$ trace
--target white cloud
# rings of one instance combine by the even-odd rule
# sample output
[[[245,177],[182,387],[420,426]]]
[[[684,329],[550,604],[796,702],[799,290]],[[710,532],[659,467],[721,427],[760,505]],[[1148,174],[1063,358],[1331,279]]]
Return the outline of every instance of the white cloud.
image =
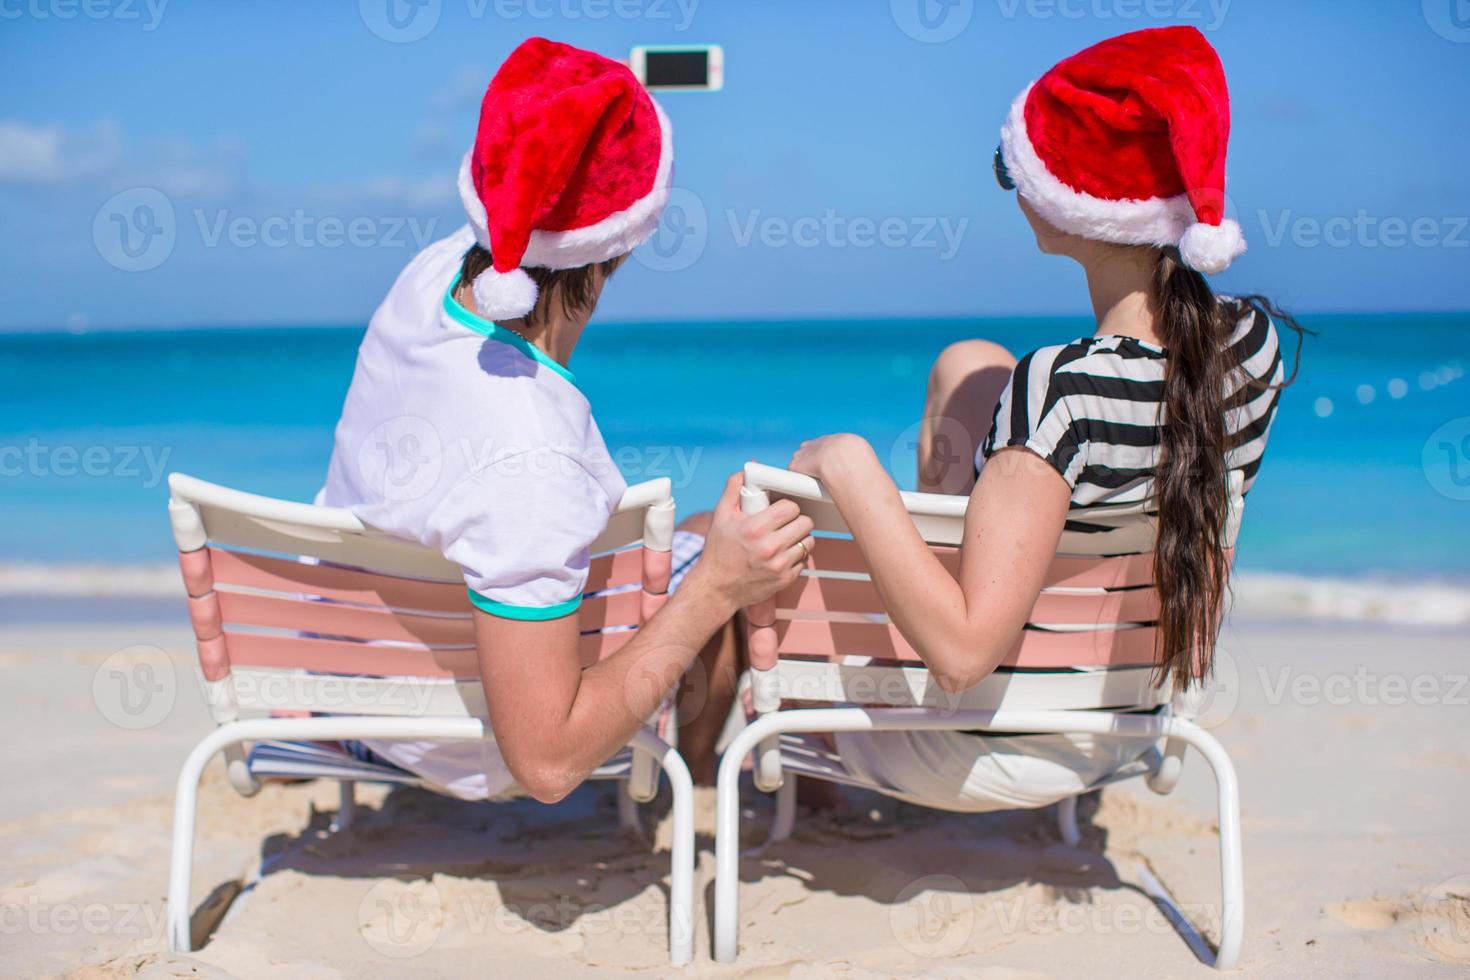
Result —
[[[431,109],[452,112],[473,108],[478,109],[493,74],[482,66],[464,65],[457,69],[448,81],[430,96],[429,105]]]
[[[336,183],[319,191],[319,200],[335,202],[358,202],[369,201],[379,204],[389,204],[416,210],[427,210],[443,207],[458,199],[453,176],[446,173],[418,179],[386,175]]]
[[[113,187],[153,187],[172,195],[227,195],[240,191],[242,150],[239,139],[221,137],[204,146],[180,138],[159,140],[131,147],[116,122],[104,120],[87,127],[71,127],[60,124],[35,125],[16,121],[0,121],[0,183],[35,187],[97,182]]]
[[[104,120],[90,127],[78,129],[55,124],[38,126],[16,121],[0,121],[0,182],[37,185],[62,183],[99,176],[116,166],[122,155],[123,147],[120,131],[115,122]]]
[[[115,182],[124,186],[143,186],[156,188],[166,193],[189,197],[224,197],[240,194],[246,186],[243,170],[243,142],[235,137],[221,135],[202,147],[188,140],[175,138],[152,142],[129,156],[128,162],[114,174]]]
[[[457,198],[453,165],[435,166],[429,176],[385,174],[326,182],[265,185],[248,179],[244,143],[238,136],[222,135],[203,143],[180,137],[156,138],[140,142],[127,140],[116,123],[108,120],[84,127],[0,120],[0,189],[47,188],[104,197],[123,188],[155,188],[182,205],[238,208],[270,212],[306,208],[327,208],[346,213],[375,213],[387,208],[403,214],[452,208]]]

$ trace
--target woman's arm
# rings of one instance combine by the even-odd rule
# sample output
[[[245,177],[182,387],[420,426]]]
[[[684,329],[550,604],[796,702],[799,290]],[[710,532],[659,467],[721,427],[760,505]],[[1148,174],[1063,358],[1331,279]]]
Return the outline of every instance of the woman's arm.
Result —
[[[502,618],[477,610],[475,616],[478,657],[494,737],[514,778],[537,800],[553,803],[570,793],[590,772],[618,751],[655,710],[712,635],[742,607],[765,599],[797,578],[806,553],[798,542],[808,538],[813,524],[788,500],[752,516],[740,513],[739,501],[740,474],[731,478],[713,517],[703,556],[668,603],[617,653],[584,670],[579,660],[580,620],[576,613],[553,620],[534,622]]]
[[[836,435],[806,443],[792,460],[791,468],[818,478],[832,498],[870,567],[876,588],[898,629],[919,654],[943,690],[953,693],[969,688],[992,672],[1012,647],[1037,598],[1065,522],[1071,491],[1064,479],[1044,460],[1022,447],[998,451],[983,469],[967,506],[959,580],[952,577],[921,538],[903,504],[899,492],[867,442],[854,435]]]

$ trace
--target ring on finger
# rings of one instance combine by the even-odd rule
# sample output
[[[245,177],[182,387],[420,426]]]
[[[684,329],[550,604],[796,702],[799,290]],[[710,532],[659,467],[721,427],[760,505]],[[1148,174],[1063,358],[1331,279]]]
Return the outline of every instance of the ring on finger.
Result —
[[[804,540],[802,540],[797,542],[802,551],[803,555],[801,564],[806,565],[810,560],[811,554]]]

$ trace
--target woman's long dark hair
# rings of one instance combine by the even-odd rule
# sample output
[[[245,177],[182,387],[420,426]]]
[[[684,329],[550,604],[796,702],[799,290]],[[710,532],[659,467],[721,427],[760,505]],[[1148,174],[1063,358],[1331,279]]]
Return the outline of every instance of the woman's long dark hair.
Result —
[[[1177,690],[1210,676],[1230,569],[1225,540],[1228,515],[1227,454],[1232,448],[1226,426],[1224,395],[1228,381],[1241,370],[1237,352],[1231,349],[1230,338],[1240,320],[1247,314],[1264,315],[1296,332],[1298,360],[1304,331],[1295,319],[1258,295],[1220,301],[1200,273],[1184,265],[1176,248],[1164,248],[1160,253],[1154,277],[1155,327],[1168,352],[1164,381],[1160,452],[1155,474],[1158,526],[1153,575],[1160,597],[1158,679],[1171,675]],[[1239,383],[1258,393],[1267,383],[1245,377]],[[1295,379],[1296,366],[1282,386]]]

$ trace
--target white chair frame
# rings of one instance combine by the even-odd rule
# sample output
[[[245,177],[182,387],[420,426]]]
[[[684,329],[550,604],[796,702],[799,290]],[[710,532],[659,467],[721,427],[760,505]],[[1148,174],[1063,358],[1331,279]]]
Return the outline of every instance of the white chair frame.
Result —
[[[1237,965],[1245,932],[1239,789],[1233,762],[1219,741],[1190,718],[1197,693],[1175,698],[1152,715],[1097,708],[1101,704],[1119,705],[1117,679],[1136,691],[1136,670],[1109,670],[1049,693],[1045,682],[993,676],[958,697],[943,694],[920,666],[851,666],[782,660],[772,669],[751,671],[752,698],[758,717],[737,734],[724,753],[717,774],[717,806],[714,953],[717,961],[734,962],[738,951],[739,782],[744,759],[753,753],[756,788],[777,794],[770,842],[791,835],[796,807],[794,760],[782,754],[782,734],[869,731],[975,731],[1150,736],[1164,741],[1162,751],[1151,752],[1144,768],[1125,775],[1143,775],[1152,791],[1166,795],[1178,783],[1186,746],[1193,746],[1208,761],[1216,783],[1220,843],[1221,939],[1211,965],[1224,971]],[[835,506],[815,479],[753,462],[746,466],[742,505],[748,513],[765,508],[772,492],[796,501],[822,531],[846,532]],[[1150,550],[1154,532],[1141,507],[1120,507],[1105,511],[1090,509],[1084,519],[1113,525],[1115,530],[1094,534],[1064,533],[1059,554],[1109,555]],[[904,492],[905,504],[927,542],[954,545],[961,543],[966,498]],[[817,680],[831,694],[816,697],[804,686],[795,696],[804,701],[883,703],[892,707],[804,707],[780,710],[780,703],[793,676]],[[1069,844],[1079,843],[1075,796],[1058,805],[1059,832]],[[1241,484],[1237,474],[1232,480],[1228,541],[1233,545],[1241,517]],[[828,778],[819,768],[805,766],[800,776]],[[863,695],[854,698],[850,690],[860,685]],[[1135,706],[1157,705],[1139,699]]]
[[[177,784],[166,922],[170,950],[191,951],[191,883],[199,782],[205,766],[222,751],[230,784],[243,796],[252,796],[262,784],[250,771],[244,746],[259,741],[453,738],[477,739],[488,735],[479,678],[354,678],[368,686],[384,684],[415,688],[428,711],[417,715],[399,713],[382,705],[361,713],[311,717],[240,717],[242,711],[264,710],[237,687],[236,677],[301,672],[285,668],[230,668],[222,679],[199,677],[217,727],[196,745],[185,760]],[[262,497],[173,473],[170,478],[170,516],[181,557],[218,544],[303,557],[434,582],[462,582],[459,568],[434,552],[367,527],[348,511]],[[674,965],[692,959],[694,842],[693,787],[688,768],[674,746],[645,726],[630,739],[631,758],[624,764],[607,764],[588,778],[619,779],[625,784],[618,797],[619,820],[625,827],[638,828],[637,803],[650,801],[657,792],[659,771],[667,777],[673,795],[669,927],[669,953]],[[592,547],[594,555],[640,543],[657,552],[669,552],[675,515],[670,481],[665,477],[629,487],[603,534]],[[356,807],[353,780],[339,780],[341,805],[332,829],[344,830],[351,826]],[[206,640],[194,604],[213,597],[191,589],[191,608],[204,662]],[[330,710],[307,693],[298,703],[267,706],[305,711]],[[655,608],[661,596],[643,596],[646,611]],[[677,733],[677,721],[669,718],[668,733]],[[295,686],[311,693],[311,682]],[[466,597],[464,617],[472,616]]]

